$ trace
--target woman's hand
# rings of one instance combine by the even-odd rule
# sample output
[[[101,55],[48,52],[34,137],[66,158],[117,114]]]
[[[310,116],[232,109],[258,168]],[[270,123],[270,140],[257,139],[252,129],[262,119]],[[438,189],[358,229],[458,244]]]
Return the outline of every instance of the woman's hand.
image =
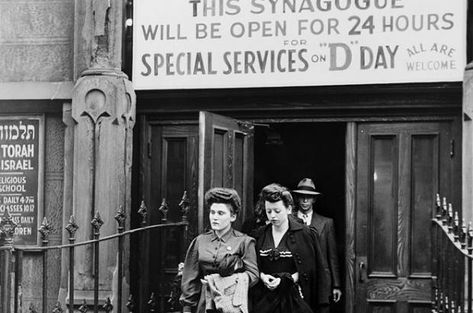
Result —
[[[281,279],[268,274],[261,273],[260,276],[261,279],[266,287],[267,288],[270,290],[272,290],[276,289],[279,285],[281,281]]]
[[[291,274],[292,278],[295,284],[296,283],[297,283],[299,279],[299,275],[297,271],[296,273]]]
[[[213,279],[212,280],[210,275],[206,275],[203,280],[202,278],[201,281],[202,285],[206,286],[206,284],[209,288],[214,297],[216,296],[220,296],[222,295],[220,291],[217,288]]]
[[[336,304],[341,298],[342,294],[342,293],[340,289],[336,288],[334,288],[332,292],[333,296],[333,299]]]
[[[262,271],[260,274],[260,278],[264,284],[265,285],[267,285],[269,282],[269,277],[275,278],[273,276],[266,274],[265,275]]]

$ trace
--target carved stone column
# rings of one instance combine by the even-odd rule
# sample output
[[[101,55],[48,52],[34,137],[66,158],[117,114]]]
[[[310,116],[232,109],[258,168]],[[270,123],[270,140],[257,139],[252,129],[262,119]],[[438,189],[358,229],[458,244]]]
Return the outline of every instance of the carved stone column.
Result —
[[[127,218],[125,228],[129,228],[130,205],[132,145],[132,130],[134,125],[136,96],[128,77],[120,70],[121,66],[122,36],[124,24],[123,16],[125,1],[93,0],[75,1],[74,72],[78,79],[74,87],[71,111],[72,124],[68,123],[69,134],[73,141],[68,145],[72,148],[67,164],[72,167],[72,176],[69,193],[73,199],[69,202],[72,208],[64,208],[64,212],[72,212],[79,227],[75,237],[77,243],[94,238],[91,220],[98,211],[105,224],[100,228],[100,238],[117,232],[116,214],[120,207],[124,207]],[[74,301],[77,308],[85,298],[90,307],[93,303],[94,278],[93,273],[93,247],[89,245],[76,248],[74,274]],[[117,240],[100,243],[99,282],[99,299],[101,305],[109,296],[116,309],[117,266]],[[124,299],[128,298],[129,280],[128,273],[124,270],[125,276],[121,278]],[[127,269],[129,253],[124,252],[124,268]],[[65,297],[64,287],[58,298]],[[63,276],[62,283],[68,282]],[[69,268],[62,273],[68,273]]]
[[[114,218],[120,206],[126,208],[126,212],[130,213],[130,188],[132,141],[132,129],[134,124],[135,108],[135,97],[131,84],[123,73],[96,69],[87,71],[77,82],[74,90],[72,104],[72,117],[75,123],[73,138],[74,142],[73,155],[73,213],[79,228],[76,238],[78,243],[92,238],[92,228],[91,221],[97,211],[105,222],[100,231],[100,237],[117,233],[117,225]],[[75,269],[77,299],[91,298],[93,289],[92,246],[78,248]],[[117,244],[115,240],[101,244],[100,255],[100,299],[112,298],[112,280],[116,267]]]

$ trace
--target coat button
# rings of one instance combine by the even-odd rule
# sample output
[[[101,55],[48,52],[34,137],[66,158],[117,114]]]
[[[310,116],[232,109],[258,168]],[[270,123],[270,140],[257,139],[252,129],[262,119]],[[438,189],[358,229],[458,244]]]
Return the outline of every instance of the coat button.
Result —
[[[298,264],[302,264],[302,262],[299,258],[297,261]]]

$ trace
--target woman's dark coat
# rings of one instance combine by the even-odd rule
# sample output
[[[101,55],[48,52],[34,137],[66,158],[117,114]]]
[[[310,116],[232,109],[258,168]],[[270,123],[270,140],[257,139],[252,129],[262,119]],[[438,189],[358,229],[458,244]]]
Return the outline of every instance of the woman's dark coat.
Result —
[[[288,238],[287,242],[289,250],[292,252],[299,276],[298,284],[300,285],[304,299],[310,306],[315,313],[319,304],[328,304],[331,292],[330,279],[330,273],[326,261],[322,256],[321,250],[316,230],[308,227],[299,223],[293,218],[289,216],[289,221]],[[264,241],[267,234],[272,234],[269,228],[273,225],[269,224],[262,227],[255,233],[257,258],[259,258],[259,251]]]

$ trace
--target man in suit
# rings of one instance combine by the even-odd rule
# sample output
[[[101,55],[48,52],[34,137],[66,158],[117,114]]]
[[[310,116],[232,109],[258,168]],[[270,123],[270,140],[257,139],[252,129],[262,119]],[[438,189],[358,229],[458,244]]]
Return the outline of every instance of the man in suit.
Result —
[[[316,198],[320,193],[316,191],[313,181],[309,178],[304,178],[299,183],[297,187],[293,192],[296,197],[296,211],[293,213],[306,224],[316,229],[319,236],[321,249],[323,254],[327,261],[331,276],[332,300],[337,303],[340,299],[342,294],[340,287],[339,267],[338,262],[337,250],[335,238],[335,232],[333,219],[317,214],[314,209]],[[329,305],[322,307],[318,312],[325,313],[330,311]]]

